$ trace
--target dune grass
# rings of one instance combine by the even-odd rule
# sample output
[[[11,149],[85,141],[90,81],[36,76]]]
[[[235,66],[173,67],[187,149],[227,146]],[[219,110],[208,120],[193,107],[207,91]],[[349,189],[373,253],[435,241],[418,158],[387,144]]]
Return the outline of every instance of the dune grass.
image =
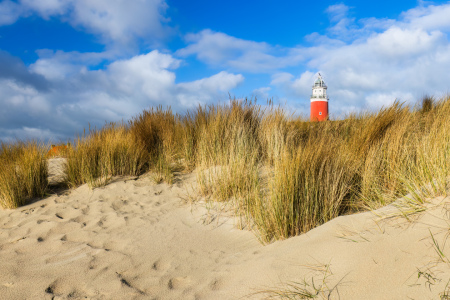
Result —
[[[68,184],[73,187],[86,183],[91,187],[95,187],[102,186],[108,183],[112,176],[123,175],[140,175],[145,169],[145,165],[147,161],[146,153],[143,145],[136,140],[125,125],[121,124],[110,124],[99,130],[89,130],[88,134],[77,138],[73,147],[70,147],[67,152],[67,162],[65,171]]]
[[[46,150],[44,146],[34,141],[19,142],[8,144],[2,143],[0,149],[0,207],[9,209],[18,207],[25,204],[26,200],[36,197],[42,197],[45,193],[48,183],[48,173],[47,162],[45,158]]]
[[[67,180],[70,187],[86,183],[93,187],[105,185],[113,175],[139,175],[151,170],[156,182],[173,183],[176,172],[196,170],[200,194],[212,201],[231,201],[237,214],[246,220],[244,225],[254,229],[265,243],[303,233],[340,215],[364,209],[375,209],[390,203],[407,194],[412,201],[423,203],[426,198],[446,194],[449,188],[450,148],[450,102],[448,97],[438,100],[425,96],[423,101],[412,108],[398,102],[377,112],[353,113],[342,120],[323,122],[310,122],[304,119],[291,117],[281,108],[259,106],[249,101],[231,100],[229,104],[199,107],[182,115],[173,114],[170,109],[157,108],[144,111],[126,124],[107,124],[102,129],[89,130],[67,149]],[[1,194],[22,196],[2,196],[16,199],[29,197],[8,182],[19,182],[14,164],[19,158],[3,158]],[[30,194],[36,195],[42,192],[42,188],[38,188]],[[1,157],[12,157],[6,149]],[[1,204],[5,207],[15,207],[12,204]],[[14,199],[16,206],[24,203]],[[2,200],[6,203],[13,200]]]
[[[450,104],[448,97],[437,102],[427,97],[420,106],[410,108],[398,102],[375,113],[365,113],[349,116],[341,121],[314,123],[299,119],[290,119],[281,109],[269,108],[263,111],[261,107],[250,103],[233,101],[227,106],[214,106],[202,111],[202,122],[198,122],[200,135],[197,140],[196,163],[199,170],[198,176],[201,192],[217,201],[233,201],[237,213],[246,215],[249,226],[255,228],[263,242],[287,238],[307,231],[340,215],[363,209],[375,209],[390,203],[410,192],[412,201],[423,203],[426,198],[446,194],[449,187],[448,165],[450,122]]]

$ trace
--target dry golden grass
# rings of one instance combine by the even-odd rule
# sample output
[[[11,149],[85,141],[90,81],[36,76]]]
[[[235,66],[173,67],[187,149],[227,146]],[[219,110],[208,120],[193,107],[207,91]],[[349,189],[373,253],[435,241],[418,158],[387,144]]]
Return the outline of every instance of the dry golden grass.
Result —
[[[438,101],[426,96],[421,104],[412,108],[397,102],[377,112],[348,115],[344,120],[315,123],[290,117],[280,108],[269,107],[265,109],[249,101],[231,100],[229,104],[200,107],[183,115],[174,115],[170,109],[157,108],[143,112],[126,124],[110,124],[99,130],[91,130],[68,148],[66,174],[69,185],[74,186],[87,183],[92,187],[106,184],[111,177],[117,175],[138,175],[152,170],[156,182],[173,182],[176,172],[197,170],[200,193],[215,201],[232,201],[238,215],[245,217],[248,226],[255,229],[263,242],[287,238],[309,230],[340,215],[363,209],[374,209],[392,202],[408,193],[413,195],[412,200],[421,203],[428,197],[446,194],[449,188],[450,152],[450,102],[448,97]],[[9,183],[22,180],[12,162],[20,161],[19,155],[5,154],[15,152],[3,146],[3,165],[0,186],[1,195],[22,195],[17,186]],[[28,185],[29,195],[39,194],[42,188],[33,189],[33,184],[42,185],[40,181]],[[1,196],[17,199],[29,196]],[[5,207],[14,207],[14,204],[1,204]],[[17,206],[24,202],[14,200]]]
[[[422,107],[411,108],[396,102],[390,107],[381,109],[378,113],[365,113],[350,116],[344,120],[318,123],[289,119],[282,110],[272,108],[265,111],[251,103],[231,101],[231,105],[210,107],[202,114],[207,116],[198,131],[202,133],[197,140],[196,163],[200,170],[198,177],[201,192],[215,200],[224,201],[228,199],[234,201],[237,213],[247,215],[248,225],[256,228],[263,242],[286,238],[305,232],[342,214],[362,209],[373,209],[390,203],[408,193],[413,193],[414,201],[421,202],[427,197],[445,194],[448,189],[448,168],[450,117],[450,103],[446,97],[437,103],[424,99]]]
[[[130,133],[138,144],[142,145],[147,159],[147,169],[155,172],[155,182],[165,181],[169,183],[173,183],[173,172],[180,170],[181,163],[187,164],[186,159],[182,159],[186,151],[183,146],[182,142],[185,136],[183,132],[185,128],[182,124],[179,116],[172,113],[171,109],[164,110],[160,107],[156,109],[146,110],[129,122]]]
[[[117,125],[111,124],[100,130],[90,130],[89,134],[77,139],[74,146],[68,149],[67,156],[66,173],[69,186],[76,186],[85,183],[92,187],[102,186],[108,183],[112,176],[121,175],[140,175],[143,171],[147,160],[146,153],[142,144],[138,142],[124,125]]]
[[[45,193],[48,183],[48,175],[47,162],[45,156],[46,152],[44,147],[33,140],[28,142],[17,142],[13,144],[1,144],[0,151],[0,207],[5,208],[15,208],[24,204],[29,199],[36,197],[42,197]]]

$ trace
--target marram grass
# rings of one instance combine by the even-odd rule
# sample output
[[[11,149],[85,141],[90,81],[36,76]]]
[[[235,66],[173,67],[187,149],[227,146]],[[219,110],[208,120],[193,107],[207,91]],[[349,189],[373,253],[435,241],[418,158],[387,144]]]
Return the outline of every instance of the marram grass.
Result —
[[[68,148],[66,175],[68,184],[73,187],[87,182],[92,188],[107,184],[113,175],[138,175],[152,171],[156,182],[174,182],[177,172],[197,172],[199,193],[212,201],[231,201],[237,214],[246,220],[245,226],[254,229],[265,243],[303,233],[340,215],[364,209],[376,209],[410,193],[416,203],[422,203],[429,197],[447,194],[449,188],[450,152],[450,102],[448,97],[437,101],[426,96],[422,103],[412,108],[398,102],[377,112],[352,114],[341,120],[316,123],[299,118],[291,118],[283,109],[271,107],[264,108],[249,101],[231,100],[228,105],[201,106],[182,115],[173,114],[170,109],[157,108],[144,111],[126,124],[108,124],[100,129],[90,130]],[[30,197],[43,194],[45,190],[45,161],[36,143],[2,146],[0,189],[1,207],[17,207]],[[26,180],[27,184],[18,184]]]
[[[112,176],[123,175],[140,175],[144,170],[147,159],[147,155],[142,144],[137,141],[126,126],[122,125],[109,124],[100,130],[90,130],[88,134],[77,138],[73,147],[70,147],[67,152],[67,162],[65,172],[67,176],[68,185],[75,187],[86,182],[91,187],[95,187],[102,186],[108,183]]]
[[[48,174],[47,161],[45,157],[46,152],[44,147],[33,140],[28,142],[17,142],[13,144],[1,144],[0,153],[0,207],[5,208],[16,208],[24,204],[29,199],[36,197],[40,197],[44,196],[48,183]]]

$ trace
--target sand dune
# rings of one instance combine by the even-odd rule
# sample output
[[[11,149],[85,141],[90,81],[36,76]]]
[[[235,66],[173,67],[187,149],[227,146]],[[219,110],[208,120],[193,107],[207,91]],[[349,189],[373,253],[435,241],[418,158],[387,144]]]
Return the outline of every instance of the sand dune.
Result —
[[[318,298],[341,299],[438,299],[444,295],[450,275],[450,265],[436,252],[431,233],[445,256],[450,254],[444,244],[449,230],[448,199],[434,199],[427,210],[409,221],[401,217],[383,219],[370,212],[340,217],[303,235],[263,246],[251,232],[237,229],[233,226],[233,219],[208,210],[200,203],[192,205],[185,201],[195,185],[195,174],[182,175],[174,185],[156,184],[147,175],[138,179],[118,178],[105,187],[90,190],[86,185],[57,194],[15,210],[0,210],[0,294],[3,299],[262,299],[267,295],[253,293],[272,288],[287,288],[286,284],[296,282],[305,284],[304,289],[318,294]],[[376,212],[385,216],[397,211],[392,205]]]

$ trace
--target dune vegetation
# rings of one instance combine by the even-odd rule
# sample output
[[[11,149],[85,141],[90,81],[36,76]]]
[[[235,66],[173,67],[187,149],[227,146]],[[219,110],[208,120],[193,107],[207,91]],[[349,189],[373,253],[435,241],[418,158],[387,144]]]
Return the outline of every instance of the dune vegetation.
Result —
[[[263,243],[300,234],[341,215],[386,205],[407,194],[414,206],[423,203],[426,198],[446,194],[449,186],[450,159],[450,97],[435,101],[432,97],[425,97],[417,107],[410,107],[397,102],[376,112],[367,112],[348,115],[345,119],[318,123],[292,117],[280,108],[260,106],[249,101],[231,100],[229,104],[200,107],[183,115],[173,114],[170,109],[157,108],[144,111],[127,123],[108,124],[100,129],[90,129],[77,139],[66,151],[67,165],[65,170],[69,188],[86,183],[93,188],[107,184],[113,175],[139,175],[152,171],[156,182],[172,183],[178,173],[196,171],[200,195],[211,201],[229,202],[248,227],[254,229]],[[28,198],[44,196],[47,183],[45,149],[36,142],[2,144],[0,155],[0,207],[13,208],[24,204]]]
[[[29,199],[36,197],[43,197],[47,188],[48,182],[48,174],[47,161],[45,157],[46,148],[43,145],[33,141],[27,142],[19,142],[12,144],[8,144],[2,143],[0,149],[0,207],[5,208],[15,208],[24,204]]]

